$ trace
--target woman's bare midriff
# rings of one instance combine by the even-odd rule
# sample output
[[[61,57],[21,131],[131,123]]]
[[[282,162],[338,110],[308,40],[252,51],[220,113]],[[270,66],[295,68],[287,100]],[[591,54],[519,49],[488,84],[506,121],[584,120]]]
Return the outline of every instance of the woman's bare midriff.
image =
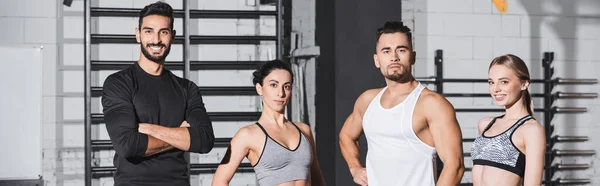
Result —
[[[474,165],[472,170],[473,172],[473,180],[474,186],[517,186],[522,185],[522,180],[520,176],[511,172],[501,169],[495,167],[478,165]]]
[[[311,184],[305,180],[296,180],[294,181],[287,182],[277,185],[278,186],[310,186]]]

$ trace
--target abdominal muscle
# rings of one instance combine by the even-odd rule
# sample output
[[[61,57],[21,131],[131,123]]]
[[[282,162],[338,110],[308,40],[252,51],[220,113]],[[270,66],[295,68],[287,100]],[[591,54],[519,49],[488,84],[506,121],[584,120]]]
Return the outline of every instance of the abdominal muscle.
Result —
[[[511,172],[501,169],[495,167],[480,165],[474,165],[472,170],[473,182],[473,186],[515,186],[522,185],[522,181],[521,177]]]

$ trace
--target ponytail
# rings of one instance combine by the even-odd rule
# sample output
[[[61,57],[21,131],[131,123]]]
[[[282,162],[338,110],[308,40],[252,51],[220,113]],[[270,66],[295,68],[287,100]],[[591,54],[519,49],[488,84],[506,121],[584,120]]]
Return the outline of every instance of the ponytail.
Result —
[[[529,114],[533,116],[534,108],[534,106],[532,98],[527,88],[526,90],[525,88],[524,93],[524,99],[523,103]]]

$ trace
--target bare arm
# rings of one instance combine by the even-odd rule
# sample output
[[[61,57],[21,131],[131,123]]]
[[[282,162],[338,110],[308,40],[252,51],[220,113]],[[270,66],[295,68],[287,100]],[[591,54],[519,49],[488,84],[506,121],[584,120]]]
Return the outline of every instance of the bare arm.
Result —
[[[311,186],[323,186],[325,185],[322,172],[318,161],[317,155],[316,148],[310,127],[309,125],[301,123],[297,123],[299,128],[300,128],[306,137],[307,137],[311,144],[313,157],[313,160],[311,168]]]
[[[361,115],[355,110],[347,119],[344,124],[339,134],[340,146],[342,154],[348,166],[351,171],[358,168],[363,168],[360,162],[359,157],[359,149],[358,140],[361,135],[362,131],[361,121],[362,119]]]
[[[174,149],[174,147],[167,143],[154,137],[150,136],[148,136],[148,145],[145,154],[145,156],[150,156],[173,149]]]
[[[249,128],[244,127],[239,130],[234,136],[231,141],[224,158],[218,167],[213,177],[212,186],[224,186],[228,185],[235,173],[237,169],[242,161],[248,154],[250,150],[247,142],[251,140],[251,132]]]
[[[171,128],[154,124],[140,123],[138,128],[139,132],[145,134],[149,135],[149,138],[152,137],[159,141],[153,145],[155,145],[158,147],[169,145],[184,151],[188,151],[190,146],[190,138],[187,126],[185,127]],[[163,144],[160,144],[162,140]],[[168,148],[167,146],[163,148]],[[166,145],[163,143],[167,143]],[[150,141],[149,144],[150,147]]]
[[[426,111],[427,122],[435,144],[436,150],[440,158],[444,165],[438,180],[437,185],[458,185],[460,182],[464,172],[464,164],[462,142],[462,135],[455,113],[453,106],[443,97],[438,94],[432,94],[423,98]]]
[[[168,143],[167,143],[152,136],[148,136],[148,148],[147,148],[145,156],[149,156],[163,152],[173,149],[174,149],[174,147]],[[189,124],[185,121],[179,126],[182,127],[189,127]]]
[[[371,100],[374,98],[380,89],[375,89],[373,90],[369,90],[364,93],[359,97],[355,103],[353,111],[344,123],[339,135],[340,145],[341,151],[344,158],[356,183],[362,185],[367,185],[368,180],[366,176],[366,172],[365,168],[361,164],[359,158],[359,148],[358,141],[360,136],[363,131],[362,124],[362,117]]]
[[[543,127],[537,122],[529,122],[520,127],[522,131],[523,129],[525,148],[526,160],[524,182],[524,186],[537,186],[542,184],[542,177],[544,162],[544,156],[546,145],[545,135]]]

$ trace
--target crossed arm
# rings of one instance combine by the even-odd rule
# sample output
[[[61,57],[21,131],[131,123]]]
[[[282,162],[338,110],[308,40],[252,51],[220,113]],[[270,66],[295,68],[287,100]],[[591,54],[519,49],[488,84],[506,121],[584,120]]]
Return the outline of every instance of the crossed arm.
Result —
[[[214,135],[211,121],[206,112],[199,90],[191,81],[188,87],[188,97],[186,113],[186,120],[178,127],[173,128],[150,124],[139,124],[138,132],[146,134],[157,139],[156,143],[159,148],[156,152],[163,152],[160,150],[169,149],[166,145],[185,151],[201,153],[208,153],[214,147]],[[151,147],[151,143],[149,143],[148,147]],[[163,149],[159,147],[163,145]]]
[[[190,137],[188,129],[189,125],[185,120],[180,127],[176,128],[166,127],[154,124],[140,123],[138,128],[138,132],[144,134],[148,135],[148,146],[145,155],[149,156],[163,152],[175,148],[185,151],[189,151],[190,143]]]
[[[143,157],[149,156],[175,148],[185,151],[204,153],[208,153],[212,148],[214,144],[214,134],[212,128],[212,124],[206,112],[199,92],[196,86],[192,83],[188,88],[188,96],[185,121],[178,127],[174,128],[170,128],[152,124],[137,123],[133,104],[132,103],[128,87],[125,82],[114,77],[109,76],[105,82],[102,99],[102,103],[104,110],[106,127],[116,152],[120,155],[126,158]]]

